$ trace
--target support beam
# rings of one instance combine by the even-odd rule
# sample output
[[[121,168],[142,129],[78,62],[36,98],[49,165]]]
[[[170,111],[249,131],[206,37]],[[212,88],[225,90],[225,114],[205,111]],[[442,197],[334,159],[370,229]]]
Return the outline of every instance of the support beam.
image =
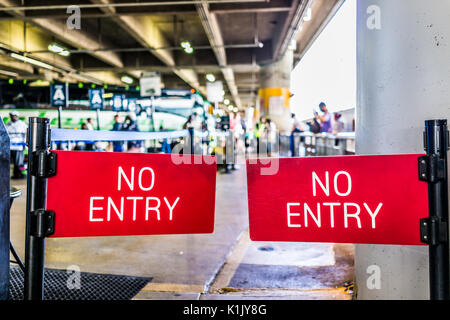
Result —
[[[224,46],[224,42],[216,16],[210,12],[207,2],[199,4],[195,4],[198,12],[204,29],[214,53],[216,57],[226,82],[229,90],[233,98],[235,105],[239,108],[241,108],[241,103],[240,99],[238,95],[238,90],[234,80],[234,74],[231,68],[227,67],[227,63],[226,52]]]
[[[149,48],[149,51],[167,66],[171,68],[175,68],[176,64],[173,52],[169,50],[159,50],[155,51],[150,49],[155,48],[171,47],[171,45],[165,37],[157,25],[150,17],[130,16],[121,16],[112,19],[125,30],[137,41],[145,48]],[[192,70],[188,71],[183,69],[175,72],[181,79],[197,90],[201,91],[196,73]],[[116,14],[116,8],[106,6],[101,8],[102,11],[108,14]],[[91,0],[93,3],[102,5],[111,4],[110,0]]]

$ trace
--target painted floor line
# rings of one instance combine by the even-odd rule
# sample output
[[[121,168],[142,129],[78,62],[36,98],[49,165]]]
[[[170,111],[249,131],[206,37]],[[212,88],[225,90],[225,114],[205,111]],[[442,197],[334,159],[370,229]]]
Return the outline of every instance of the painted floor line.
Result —
[[[218,292],[223,288],[228,286],[237,269],[241,263],[250,244],[249,232],[247,231],[243,232],[235,246],[234,246],[230,255],[226,261],[223,267],[219,272],[215,280],[210,287],[209,293],[213,293]]]
[[[150,282],[140,291],[143,292],[163,292],[186,293],[203,293],[204,291],[204,286],[202,285],[179,284],[171,283],[154,283]]]

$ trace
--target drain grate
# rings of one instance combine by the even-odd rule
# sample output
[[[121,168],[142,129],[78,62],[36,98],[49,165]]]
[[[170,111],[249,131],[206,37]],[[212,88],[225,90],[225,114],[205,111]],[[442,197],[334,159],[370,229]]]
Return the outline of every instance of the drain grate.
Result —
[[[99,274],[80,272],[80,289],[70,289],[67,285],[68,280],[71,275],[65,270],[49,269],[45,269],[45,273],[44,300],[131,300],[146,285],[151,282],[152,278],[148,278],[118,275]],[[19,267],[11,266],[10,271],[10,300],[23,300],[23,273]]]

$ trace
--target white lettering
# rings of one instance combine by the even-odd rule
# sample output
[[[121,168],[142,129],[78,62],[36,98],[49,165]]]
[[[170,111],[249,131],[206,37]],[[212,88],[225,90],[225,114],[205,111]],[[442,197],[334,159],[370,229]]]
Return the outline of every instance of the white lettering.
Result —
[[[358,204],[352,203],[344,203],[344,224],[345,228],[348,228],[348,218],[351,217],[355,218],[357,220],[358,228],[361,228],[361,224],[359,216],[360,212],[360,208]],[[356,212],[350,214],[348,211],[348,207],[350,207],[351,206],[356,208]]]
[[[139,178],[138,180],[140,189],[144,191],[148,191],[152,189],[154,185],[155,178],[155,174],[152,168],[148,167],[145,167],[141,169],[139,173]],[[142,186],[142,175],[144,171],[150,171],[151,173],[152,179],[151,177],[151,182],[150,186],[146,188]]]
[[[317,181],[326,195],[327,196],[331,195],[330,194],[329,189],[329,172],[327,171],[325,172],[326,186],[326,188],[323,184],[316,173],[316,172],[313,171],[312,173],[313,187],[313,196],[316,196],[316,184],[315,182]]]
[[[331,228],[334,228],[334,206],[339,206],[342,204],[340,203],[323,203],[324,206],[330,206],[330,216]]]
[[[336,173],[334,177],[334,188],[337,195],[342,196],[346,196],[350,194],[352,185],[351,180],[350,174],[344,171],[340,171]],[[337,182],[339,175],[341,175],[344,174],[347,178],[348,184],[347,191],[344,193],[340,193],[337,186]]]
[[[122,190],[121,189],[121,176],[122,176],[127,184],[131,191],[133,191],[134,185],[134,167],[131,167],[131,180],[129,179],[128,178],[125,173],[121,166],[119,166],[118,169],[118,191]]]
[[[304,204],[304,219],[305,227],[308,227],[308,218],[307,220],[308,212],[313,219],[316,224],[320,229],[321,226],[320,208],[320,204],[318,202],[317,207],[317,217],[315,216],[309,206],[305,203]]]
[[[291,216],[300,216],[300,213],[293,213],[292,214],[290,206],[300,206],[300,203],[287,203],[287,219],[288,227],[301,227],[301,225],[299,224],[292,224],[291,221]]]
[[[90,210],[89,221],[93,221],[91,222],[98,221],[103,221],[103,218],[94,218],[93,215],[93,211],[96,210],[103,210],[103,207],[94,207],[93,204],[94,200],[102,200],[105,198],[103,197],[90,197]]]
[[[164,197],[164,200],[166,204],[169,209],[170,213],[169,214],[169,220],[172,220],[173,214],[173,210],[178,202],[180,198],[181,197],[177,197],[174,203],[172,204],[174,205],[170,205],[170,204],[167,199],[168,198]]]
[[[371,217],[372,223],[372,228],[375,229],[375,219],[377,215],[383,204],[381,203],[379,203],[375,211],[376,212],[372,212],[369,207],[365,202],[364,205],[364,206]]]
[[[149,211],[153,211],[157,212],[157,219],[159,222],[160,218],[160,213],[159,209],[160,205],[160,199],[156,197],[146,197],[146,209],[145,220],[148,221],[148,215]],[[151,200],[155,200],[157,202],[157,206],[151,207],[150,208],[149,203]]]

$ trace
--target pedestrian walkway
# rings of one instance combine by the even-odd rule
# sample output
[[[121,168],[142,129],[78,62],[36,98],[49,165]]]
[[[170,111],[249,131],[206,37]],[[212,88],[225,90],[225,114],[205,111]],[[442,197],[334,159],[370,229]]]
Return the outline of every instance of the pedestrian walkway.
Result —
[[[351,299],[351,291],[349,287],[353,278],[353,245],[294,243],[263,243],[250,241],[248,234],[247,192],[245,166],[240,166],[240,169],[229,174],[218,173],[217,177],[215,230],[213,234],[191,235],[172,235],[46,239],[45,268],[65,270],[71,266],[78,266],[81,272],[92,274],[120,275],[146,278],[151,279],[133,299]],[[11,214],[11,239],[22,258],[24,250],[25,208],[26,191],[25,180],[11,183],[24,191],[22,197],[15,200]]]

